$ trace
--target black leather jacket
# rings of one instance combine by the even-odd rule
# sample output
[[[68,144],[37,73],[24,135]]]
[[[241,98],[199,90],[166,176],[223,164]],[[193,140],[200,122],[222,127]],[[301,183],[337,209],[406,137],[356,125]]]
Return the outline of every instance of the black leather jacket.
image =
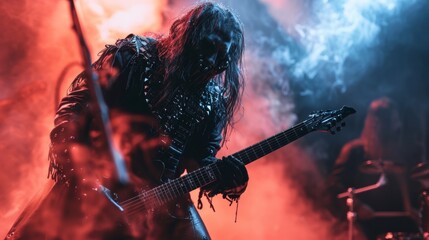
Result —
[[[191,96],[184,94],[176,97],[180,106],[175,103],[170,104],[168,111],[156,110],[151,104],[162,81],[162,77],[157,70],[160,64],[156,51],[156,40],[130,35],[126,39],[118,40],[116,45],[110,45],[103,51],[99,60],[94,64],[94,68],[100,71],[100,80],[107,105],[115,115],[140,116],[148,117],[150,124],[140,123],[150,128],[154,128],[158,123],[172,141],[179,138],[177,129],[170,130],[177,122],[163,121],[173,115],[180,113],[187,106],[186,101],[194,101],[194,106],[188,108],[195,116],[181,116],[184,121],[190,122],[189,136],[181,136],[186,142],[178,144],[183,148],[178,155],[173,157],[179,161],[165,162],[167,168],[171,169],[174,173],[168,177],[176,177],[183,173],[184,169],[193,170],[214,161],[214,157],[219,149],[221,140],[221,132],[225,123],[218,112],[223,110],[219,100],[221,96],[221,91],[219,86],[213,83],[209,84],[200,95]],[[61,100],[55,119],[55,126],[51,133],[50,163],[49,176],[54,179],[66,182],[76,167],[71,159],[69,147],[76,143],[88,145],[94,145],[97,135],[97,126],[91,114],[88,87],[83,73],[74,80],[66,97]],[[109,72],[104,69],[111,64],[116,69],[118,74],[116,78],[108,79]],[[150,130],[143,126],[137,127],[133,131],[151,132],[153,135],[153,129]],[[138,164],[132,163],[132,167],[139,169]]]

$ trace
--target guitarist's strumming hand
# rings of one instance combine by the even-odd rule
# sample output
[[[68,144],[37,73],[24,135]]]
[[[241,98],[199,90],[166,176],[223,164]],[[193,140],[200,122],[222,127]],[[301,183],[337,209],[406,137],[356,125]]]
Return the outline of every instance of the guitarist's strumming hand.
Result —
[[[236,158],[232,156],[222,158],[222,160],[217,160],[216,164],[218,170],[216,174],[219,180],[203,188],[204,190],[208,192],[208,196],[212,197],[218,194],[222,194],[224,198],[227,198],[235,200],[239,198],[240,196],[246,189],[249,178],[248,175],[247,170],[242,162]]]

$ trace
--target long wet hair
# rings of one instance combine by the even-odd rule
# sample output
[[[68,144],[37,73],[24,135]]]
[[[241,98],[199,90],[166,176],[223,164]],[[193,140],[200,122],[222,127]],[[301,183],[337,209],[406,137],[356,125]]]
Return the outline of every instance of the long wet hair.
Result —
[[[209,34],[217,31],[217,29],[222,29],[232,33],[232,44],[229,54],[229,64],[225,71],[210,77],[221,86],[223,87],[223,111],[218,112],[224,119],[226,127],[222,131],[225,140],[228,127],[233,127],[233,114],[240,105],[240,100],[243,86],[242,67],[242,57],[244,50],[244,39],[242,25],[236,16],[229,10],[218,4],[210,2],[205,2],[197,5],[180,18],[173,22],[168,36],[159,39],[157,46],[159,57],[163,63],[164,88],[161,95],[158,100],[157,105],[161,106],[167,102],[169,97],[173,95],[177,88],[182,84],[189,86],[197,86],[201,84],[202,79],[196,79],[192,78],[192,66],[197,60],[195,57],[195,50],[202,39]],[[190,59],[195,60],[193,64]]]

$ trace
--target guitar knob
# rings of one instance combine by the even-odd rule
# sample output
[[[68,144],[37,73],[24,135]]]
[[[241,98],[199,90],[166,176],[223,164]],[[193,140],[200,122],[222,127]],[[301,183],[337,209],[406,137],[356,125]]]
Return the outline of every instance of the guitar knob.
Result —
[[[341,131],[341,127],[337,127],[336,129],[338,132]]]
[[[345,127],[346,125],[345,121],[344,123],[343,121],[341,124],[342,127]]]

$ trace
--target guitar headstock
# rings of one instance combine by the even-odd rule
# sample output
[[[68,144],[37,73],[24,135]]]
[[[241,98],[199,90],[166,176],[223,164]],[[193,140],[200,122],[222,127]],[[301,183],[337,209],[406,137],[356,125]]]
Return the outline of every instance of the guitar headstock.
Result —
[[[305,124],[309,131],[315,131],[317,130],[328,131],[333,134],[341,130],[341,128],[345,126],[345,122],[342,122],[346,117],[356,112],[356,110],[350,107],[344,106],[340,109],[336,110],[332,110],[320,111],[310,114],[308,119],[304,121],[304,125]]]

